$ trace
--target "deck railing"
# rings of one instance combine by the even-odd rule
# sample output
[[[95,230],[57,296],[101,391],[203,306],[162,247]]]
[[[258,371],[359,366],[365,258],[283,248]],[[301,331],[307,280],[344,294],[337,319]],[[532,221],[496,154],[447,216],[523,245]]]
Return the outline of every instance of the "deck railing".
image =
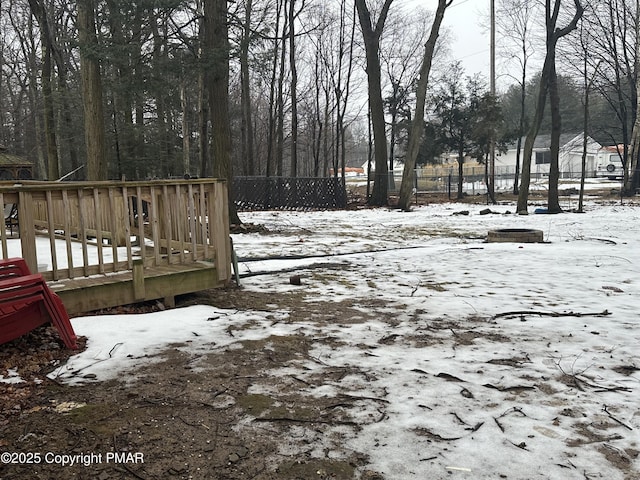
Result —
[[[129,182],[28,182],[0,184],[0,205],[17,205],[18,215],[17,235],[13,235],[5,228],[0,229],[0,246],[2,258],[23,257],[32,271],[40,271],[47,280],[54,281],[133,270],[134,260],[141,259],[146,267],[209,261],[215,263],[219,281],[230,279],[231,252],[229,233],[227,187],[224,181],[213,179],[194,180]]]

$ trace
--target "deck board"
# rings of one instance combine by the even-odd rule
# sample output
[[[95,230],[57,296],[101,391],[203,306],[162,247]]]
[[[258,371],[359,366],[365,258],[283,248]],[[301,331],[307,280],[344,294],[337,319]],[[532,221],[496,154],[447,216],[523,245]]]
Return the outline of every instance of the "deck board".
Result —
[[[51,289],[60,296],[69,314],[76,314],[144,301],[164,299],[171,304],[175,296],[224,286],[224,282],[218,279],[218,273],[214,264],[209,262],[196,262],[187,264],[175,264],[144,268],[144,298],[138,298],[134,287],[133,270],[110,274],[48,282]]]
[[[63,300],[68,311],[75,314],[148,300],[163,299],[167,305],[172,305],[177,295],[223,286],[231,280],[231,256],[228,213],[228,193],[226,181],[217,179],[190,179],[125,182],[42,182],[0,183],[0,203],[17,205],[19,219],[18,238],[10,244],[5,230],[0,237],[0,257],[9,258],[8,250],[18,251],[32,272],[38,271]]]

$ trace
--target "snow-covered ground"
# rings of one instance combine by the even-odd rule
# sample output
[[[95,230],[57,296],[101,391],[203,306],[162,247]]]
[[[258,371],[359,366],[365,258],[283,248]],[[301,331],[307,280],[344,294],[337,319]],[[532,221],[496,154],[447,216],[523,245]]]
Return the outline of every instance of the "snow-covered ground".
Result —
[[[335,327],[330,333],[348,345],[360,345],[332,350],[322,347],[314,354],[328,365],[356,365],[374,374],[376,380],[350,386],[361,394],[389,400],[388,419],[365,428],[351,441],[354,449],[370,453],[376,469],[389,478],[451,478],[450,473],[466,478],[640,478],[638,455],[640,448],[640,365],[638,315],[640,305],[639,256],[635,253],[640,244],[640,208],[632,206],[591,207],[586,214],[536,215],[478,214],[483,208],[451,204],[422,207],[410,213],[376,210],[336,213],[254,213],[249,219],[282,233],[270,239],[249,235],[234,239],[239,254],[260,257],[326,253],[345,265],[330,281],[315,282],[313,269],[304,287],[307,294],[337,300],[347,298],[383,300],[397,323],[391,328],[386,321]],[[543,230],[546,244],[483,243],[488,230],[502,228],[530,228]],[[290,290],[283,277],[261,275],[244,280],[245,288]],[[301,262],[289,260],[248,261],[243,267],[255,273],[292,267]],[[610,464],[614,456],[630,469],[627,477]],[[441,439],[454,439],[443,450]],[[305,262],[327,262],[327,258],[314,258]],[[512,205],[491,210],[514,211]],[[379,342],[397,334],[396,342]],[[470,215],[453,215],[468,208]]]
[[[331,336],[331,344],[317,342],[308,362],[292,362],[285,371],[272,371],[272,376],[293,375],[301,379],[335,367],[352,366],[367,375],[348,375],[319,387],[300,383],[301,392],[317,396],[352,394],[385,402],[381,419],[375,403],[364,403],[357,414],[363,425],[348,432],[339,426],[342,445],[335,445],[327,434],[317,454],[336,455],[344,448],[368,454],[372,463],[368,466],[388,479],[500,478],[519,479],[640,479],[640,328],[637,323],[640,298],[640,206],[588,204],[587,213],[517,216],[513,205],[491,206],[492,214],[480,215],[483,206],[455,204],[421,206],[410,213],[384,209],[316,212],[259,212],[242,214],[243,221],[266,226],[272,233],[233,235],[245,289],[273,293],[274,311],[286,320],[288,311],[278,307],[278,293],[296,291],[307,300],[350,301],[369,319],[365,322],[336,321],[332,326],[310,321],[274,322],[273,312],[225,310],[203,306],[132,316],[85,317],[72,319],[76,334],[88,336],[88,347],[53,374],[62,382],[101,381],[149,361],[167,345],[189,340],[187,349],[196,352],[214,343],[217,349],[241,348],[241,341],[295,333],[317,338]],[[545,244],[485,243],[487,231],[500,228],[530,228],[543,230]],[[257,382],[252,391],[276,396],[275,383]],[[301,287],[288,283],[293,271],[302,277]],[[176,317],[185,328],[175,329]],[[225,332],[232,326],[234,337]]]

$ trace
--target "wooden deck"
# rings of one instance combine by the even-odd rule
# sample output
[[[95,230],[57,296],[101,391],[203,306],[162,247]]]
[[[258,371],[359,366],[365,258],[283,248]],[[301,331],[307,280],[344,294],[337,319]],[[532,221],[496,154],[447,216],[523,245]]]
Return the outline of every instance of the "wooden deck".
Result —
[[[74,183],[54,182],[24,182],[18,185],[0,183],[0,202],[4,205],[16,204],[18,208],[18,235],[13,238],[5,228],[0,231],[1,258],[24,257],[31,271],[40,271],[53,289],[60,295],[69,313],[78,313],[154,299],[163,299],[171,305],[177,295],[223,286],[231,280],[231,265],[226,182],[212,179],[178,181]]]

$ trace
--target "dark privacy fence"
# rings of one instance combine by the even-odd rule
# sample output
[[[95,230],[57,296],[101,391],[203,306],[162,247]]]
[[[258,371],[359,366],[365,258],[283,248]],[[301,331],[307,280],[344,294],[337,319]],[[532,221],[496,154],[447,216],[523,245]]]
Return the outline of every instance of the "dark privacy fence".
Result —
[[[235,203],[239,210],[295,209],[333,209],[346,208],[347,202],[344,178],[295,178],[273,177],[234,177],[232,190]]]

